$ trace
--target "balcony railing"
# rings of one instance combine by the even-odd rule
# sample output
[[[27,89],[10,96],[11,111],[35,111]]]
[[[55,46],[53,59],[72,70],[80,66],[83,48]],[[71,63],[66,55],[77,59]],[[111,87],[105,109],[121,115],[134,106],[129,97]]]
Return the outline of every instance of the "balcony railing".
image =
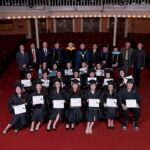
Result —
[[[66,9],[66,10],[71,8],[82,10],[83,9],[89,10],[86,8],[92,8],[94,11],[94,6],[96,9],[99,8],[107,9],[112,8],[131,8],[145,8],[145,7],[150,10],[150,0],[1,0],[0,2],[0,6],[2,9],[11,8],[29,8],[36,9],[39,7],[44,9],[49,8],[50,8],[53,10],[55,10],[56,7],[59,10],[65,7]]]

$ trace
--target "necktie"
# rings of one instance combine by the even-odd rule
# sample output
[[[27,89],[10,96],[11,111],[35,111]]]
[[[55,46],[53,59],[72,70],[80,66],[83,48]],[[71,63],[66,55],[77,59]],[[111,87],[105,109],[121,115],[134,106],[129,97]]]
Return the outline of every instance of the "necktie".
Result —
[[[36,63],[36,56],[35,49],[33,49],[32,52],[33,58],[33,62]]]
[[[128,60],[128,50],[126,50],[125,59],[126,60]]]
[[[46,48],[44,49],[45,55],[46,57],[47,55],[47,49]]]

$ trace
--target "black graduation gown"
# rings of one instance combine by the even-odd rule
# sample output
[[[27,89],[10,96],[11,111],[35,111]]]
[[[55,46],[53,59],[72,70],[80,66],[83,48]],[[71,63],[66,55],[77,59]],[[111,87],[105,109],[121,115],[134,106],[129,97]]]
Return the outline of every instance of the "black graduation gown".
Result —
[[[57,93],[55,89],[53,89],[50,91],[49,100],[49,120],[53,120],[57,117],[58,113],[61,121],[62,120],[64,115],[64,109],[60,108],[53,108],[53,104],[52,101],[55,100],[66,100],[67,97],[66,94],[65,90],[61,89],[59,93]]]
[[[88,103],[87,102],[86,111],[86,118],[87,122],[93,122],[101,118],[102,114],[100,107],[98,108],[96,108],[88,107]],[[101,95],[101,92],[98,90],[97,90],[92,94],[93,93],[89,90],[87,90],[85,94],[85,100],[87,101],[89,99],[100,99]]]
[[[22,94],[20,98],[17,94],[15,94],[13,95],[9,98],[8,107],[9,111],[12,115],[12,120],[11,118],[10,124],[16,129],[20,129],[24,126],[27,125],[28,121],[28,112],[20,114],[17,114],[17,116],[14,112],[13,106],[21,105],[22,104],[26,104],[26,110],[28,106],[27,97],[24,93],[24,95]]]
[[[26,92],[29,96],[33,93],[34,89],[33,86],[34,80],[32,78],[31,81],[32,85],[29,87],[24,87],[25,91],[25,94]]]
[[[124,79],[120,77],[120,78],[116,80],[116,88],[118,92],[120,89],[125,87],[127,85],[123,84],[124,80]]]
[[[46,100],[47,98],[45,93],[44,92],[36,93],[38,92],[33,92],[31,95],[31,102],[30,100],[31,104],[32,112],[32,116],[31,121],[34,122],[42,122],[44,119],[46,112]],[[44,105],[42,104],[33,105],[33,96],[43,96],[44,98]]]
[[[103,114],[104,116],[103,117],[105,118],[105,115],[107,119],[114,119],[116,115],[116,108],[106,107],[108,108],[104,108]],[[106,103],[107,99],[108,98],[117,99],[117,93],[115,92],[114,91],[111,95],[110,92],[108,90],[104,90],[102,93],[101,101],[102,99],[103,103]]]
[[[124,88],[123,88],[119,91],[118,95],[118,99],[119,105],[124,104],[126,105],[126,99],[136,99],[137,105],[138,103],[140,107],[140,100],[141,102],[140,97],[138,92],[134,87],[129,93],[126,87]]]
[[[70,107],[70,102],[71,98],[81,98],[81,103],[84,104],[82,103],[83,97],[83,93],[82,91],[76,92],[76,93],[72,91],[68,91],[67,94],[68,92],[67,98],[67,102],[68,108],[67,106],[66,112],[67,122],[70,123],[77,123],[81,121],[83,116],[83,111],[82,113],[81,107]]]

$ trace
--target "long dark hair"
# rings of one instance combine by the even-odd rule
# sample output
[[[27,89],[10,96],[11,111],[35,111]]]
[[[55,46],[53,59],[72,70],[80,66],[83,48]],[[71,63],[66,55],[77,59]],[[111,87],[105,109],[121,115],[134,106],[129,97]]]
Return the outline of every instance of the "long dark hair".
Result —
[[[72,93],[76,93],[75,92],[73,88],[73,86],[71,86],[70,91],[71,95]],[[76,92],[77,93],[79,94],[80,92],[80,86],[78,85]]]

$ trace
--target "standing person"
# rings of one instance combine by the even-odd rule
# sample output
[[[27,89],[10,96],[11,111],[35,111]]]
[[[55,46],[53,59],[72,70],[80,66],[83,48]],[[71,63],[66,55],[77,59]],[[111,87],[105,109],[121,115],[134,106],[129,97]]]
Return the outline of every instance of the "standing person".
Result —
[[[25,52],[25,48],[24,45],[20,45],[19,48],[19,52],[17,52],[16,56],[16,60],[18,65],[18,69],[20,73],[20,77],[22,80],[25,76],[25,70],[27,69],[29,61],[29,57],[27,52]]]
[[[89,64],[91,59],[90,51],[85,48],[85,44],[81,43],[83,44],[80,44],[80,48],[81,49],[77,50],[75,57],[76,61],[76,68],[78,68],[78,70],[81,66],[82,62],[87,62],[85,63]]]
[[[50,53],[51,57],[51,67],[52,65],[52,64],[57,63],[57,65],[61,68],[65,67],[64,66],[64,51],[61,47],[60,49],[60,45],[59,42],[57,42],[54,44],[54,48],[51,49],[51,55]]]
[[[15,111],[15,106],[18,106],[24,104],[22,105],[26,105],[24,106],[27,107],[27,99],[26,95],[22,93],[22,87],[23,87],[21,83],[17,83],[15,86],[15,93],[10,97],[8,105],[9,112],[12,114],[12,118],[10,122],[3,131],[3,134],[6,134],[8,131],[9,130],[13,127],[15,129],[14,132],[16,133],[26,125],[27,125],[28,120],[26,119],[28,118],[27,111],[23,113],[24,112],[16,114]],[[26,107],[25,109],[26,111]]]
[[[140,87],[141,72],[144,68],[145,64],[145,59],[146,61],[145,54],[145,50],[143,49],[143,45],[140,41],[137,45],[137,50],[136,48],[133,52],[132,58],[133,57],[132,61],[133,69],[133,76],[135,81],[135,85],[138,87]]]
[[[47,126],[47,131],[50,131],[52,127],[53,130],[56,130],[58,122],[59,121],[63,119],[64,113],[64,108],[59,108],[54,107],[54,100],[55,102],[58,101],[56,102],[60,101],[63,102],[61,101],[65,102],[66,98],[66,92],[62,89],[61,85],[61,81],[58,79],[56,79],[54,83],[53,88],[50,92],[49,101],[50,99],[49,104],[50,105],[52,105],[52,107],[49,111],[49,120]]]
[[[95,67],[97,62],[99,62],[101,57],[100,53],[100,49],[99,51],[97,44],[93,44],[91,54],[91,66],[94,67]]]
[[[111,68],[112,67],[111,64],[111,53],[108,49],[108,46],[103,46],[101,54],[101,59],[103,67],[104,68]]]
[[[87,106],[86,111],[86,117],[87,123],[85,133],[88,134],[92,134],[92,132],[93,126],[96,120],[100,119],[102,114],[100,108],[100,104],[99,107],[93,107]],[[88,104],[90,99],[94,101],[95,99],[99,99],[99,105],[100,103],[101,92],[98,90],[97,90],[96,86],[97,88],[96,82],[95,80],[91,80],[90,83],[90,89],[86,91],[85,98],[85,99],[87,102]]]
[[[39,59],[40,65],[44,62],[46,62],[48,66],[49,67],[51,59],[50,61],[50,49],[49,51],[47,42],[43,42],[42,47],[42,49],[40,49],[39,54]]]
[[[31,43],[30,48],[28,52],[29,58],[29,66],[30,68],[38,70],[39,66],[39,51],[36,47],[34,43]]]
[[[130,42],[126,42],[125,45],[125,47],[121,49],[121,51],[123,58],[124,63],[123,64],[123,68],[127,77],[129,70],[130,66],[131,68],[132,62],[132,58],[133,48],[131,47],[131,43]]]
[[[66,59],[65,63],[68,61],[72,61],[72,67],[75,68],[75,57],[76,49],[73,43],[71,42],[69,42],[67,47],[65,51],[65,59]]]
[[[128,114],[130,112],[134,113],[133,114],[133,127],[137,132],[139,129],[139,123],[138,125],[140,114],[140,104],[141,102],[140,97],[138,92],[134,87],[134,83],[133,79],[128,79],[126,87],[120,90],[118,94],[118,101],[120,106],[122,110],[123,120],[122,127],[123,125],[123,130],[127,130]],[[133,108],[129,108],[127,107],[127,103],[126,101],[128,100],[132,101],[135,100],[137,104],[137,107]]]

